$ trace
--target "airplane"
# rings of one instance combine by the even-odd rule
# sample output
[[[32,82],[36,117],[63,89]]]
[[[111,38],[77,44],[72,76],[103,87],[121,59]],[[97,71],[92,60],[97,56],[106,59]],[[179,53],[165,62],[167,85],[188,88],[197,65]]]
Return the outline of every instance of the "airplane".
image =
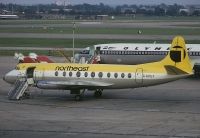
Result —
[[[10,15],[6,14],[0,14],[0,19],[18,19],[19,17],[18,15],[14,15],[12,14],[13,15],[8,14]]]
[[[75,94],[75,100],[79,101],[82,97],[85,90],[94,90],[94,96],[101,97],[103,89],[119,89],[134,88],[151,86],[165,83],[173,81],[193,75],[192,65],[190,60],[188,54],[185,44],[184,38],[180,36],[176,36],[173,40],[169,51],[167,55],[163,60],[156,62],[137,65],[125,65],[103,64],[92,64],[60,63],[26,63],[18,64],[16,68],[5,75],[3,79],[5,81],[12,84],[18,79],[25,78],[25,81],[31,79],[32,85],[38,88],[43,89],[51,89],[70,90],[71,94]]]
[[[29,55],[27,56],[25,56],[21,53],[15,53],[14,58],[18,60],[18,63],[55,63],[53,61],[46,56],[38,55],[35,53],[29,53]]]
[[[90,47],[89,51],[85,50],[81,51],[83,55],[85,53],[87,53],[93,55],[95,54],[95,52],[100,54],[102,62],[102,64],[140,64],[145,63],[158,61],[164,58],[169,50],[170,44],[164,44],[136,43],[114,43],[112,44],[100,44]],[[193,60],[198,60],[200,64],[200,44],[187,44],[187,49],[189,53],[190,58]],[[139,56],[139,61],[138,59]]]

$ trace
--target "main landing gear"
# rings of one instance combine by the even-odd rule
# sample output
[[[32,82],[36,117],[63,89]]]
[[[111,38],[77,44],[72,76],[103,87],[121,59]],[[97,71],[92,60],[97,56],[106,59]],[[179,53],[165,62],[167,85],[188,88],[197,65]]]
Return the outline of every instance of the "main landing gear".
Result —
[[[74,97],[75,101],[81,101],[85,91],[85,89],[80,89],[82,90],[78,89],[73,89],[72,91],[71,89],[71,94],[72,94],[76,95]]]
[[[94,93],[94,97],[96,98],[100,98],[102,95],[103,89],[96,89]]]
[[[81,101],[85,91],[85,89],[73,89],[72,91],[71,89],[71,94],[72,94],[76,95],[74,97],[75,101]],[[100,98],[102,95],[103,89],[96,89],[94,93],[94,97],[96,98]]]

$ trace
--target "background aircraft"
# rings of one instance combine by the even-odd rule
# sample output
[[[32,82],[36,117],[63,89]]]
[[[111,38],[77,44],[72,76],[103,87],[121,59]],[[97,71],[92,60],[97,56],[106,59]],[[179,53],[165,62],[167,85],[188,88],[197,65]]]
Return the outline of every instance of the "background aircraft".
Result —
[[[18,60],[19,63],[53,63],[53,61],[46,56],[38,55],[34,53],[29,53],[29,55],[27,56],[22,55],[24,54],[19,53],[15,53],[14,58]]]

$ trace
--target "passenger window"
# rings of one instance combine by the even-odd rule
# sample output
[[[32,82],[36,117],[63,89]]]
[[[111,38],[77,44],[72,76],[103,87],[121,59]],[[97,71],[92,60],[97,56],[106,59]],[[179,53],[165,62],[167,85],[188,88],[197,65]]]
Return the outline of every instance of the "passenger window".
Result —
[[[88,76],[88,72],[85,72],[84,75],[86,78]]]
[[[82,74],[78,71],[76,74],[77,77],[80,77],[81,75]]]
[[[107,77],[110,78],[111,74],[109,73],[107,73]]]
[[[58,71],[56,71],[55,74],[55,76],[58,76]]]
[[[66,72],[63,72],[63,76],[66,76]]]
[[[125,76],[125,74],[123,72],[121,75],[121,78],[124,78]]]
[[[72,72],[69,72],[69,76],[72,77]]]
[[[117,78],[118,76],[117,72],[116,74],[115,72],[114,77]]]
[[[94,79],[95,75],[95,72],[92,72],[91,74],[91,78],[92,76]]]
[[[103,77],[103,73],[101,72],[100,71],[98,75],[101,79]]]
[[[131,78],[131,73],[128,73],[128,78]]]

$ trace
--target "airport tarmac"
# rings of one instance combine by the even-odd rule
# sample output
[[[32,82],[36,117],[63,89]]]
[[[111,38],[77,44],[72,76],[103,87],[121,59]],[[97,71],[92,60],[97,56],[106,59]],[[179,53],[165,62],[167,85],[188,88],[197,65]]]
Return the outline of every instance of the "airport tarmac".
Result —
[[[200,80],[190,79],[185,79],[157,86],[143,88],[119,90],[105,90],[101,99],[95,99],[92,92],[86,93],[83,101],[78,102],[74,101],[73,96],[70,95],[68,91],[42,90],[34,88],[30,88],[31,98],[18,101],[11,101],[7,99],[7,94],[11,87],[11,86],[2,80],[3,75],[16,66],[16,61],[11,57],[0,57],[0,137],[5,138],[27,137],[31,138],[34,137],[45,138],[54,137],[58,138],[67,137],[75,138],[79,137],[84,138],[92,138],[96,137],[100,138],[107,137],[111,138],[132,137],[140,138],[145,137],[157,138],[164,137],[181,137],[196,138],[200,137],[200,86],[199,84]]]

